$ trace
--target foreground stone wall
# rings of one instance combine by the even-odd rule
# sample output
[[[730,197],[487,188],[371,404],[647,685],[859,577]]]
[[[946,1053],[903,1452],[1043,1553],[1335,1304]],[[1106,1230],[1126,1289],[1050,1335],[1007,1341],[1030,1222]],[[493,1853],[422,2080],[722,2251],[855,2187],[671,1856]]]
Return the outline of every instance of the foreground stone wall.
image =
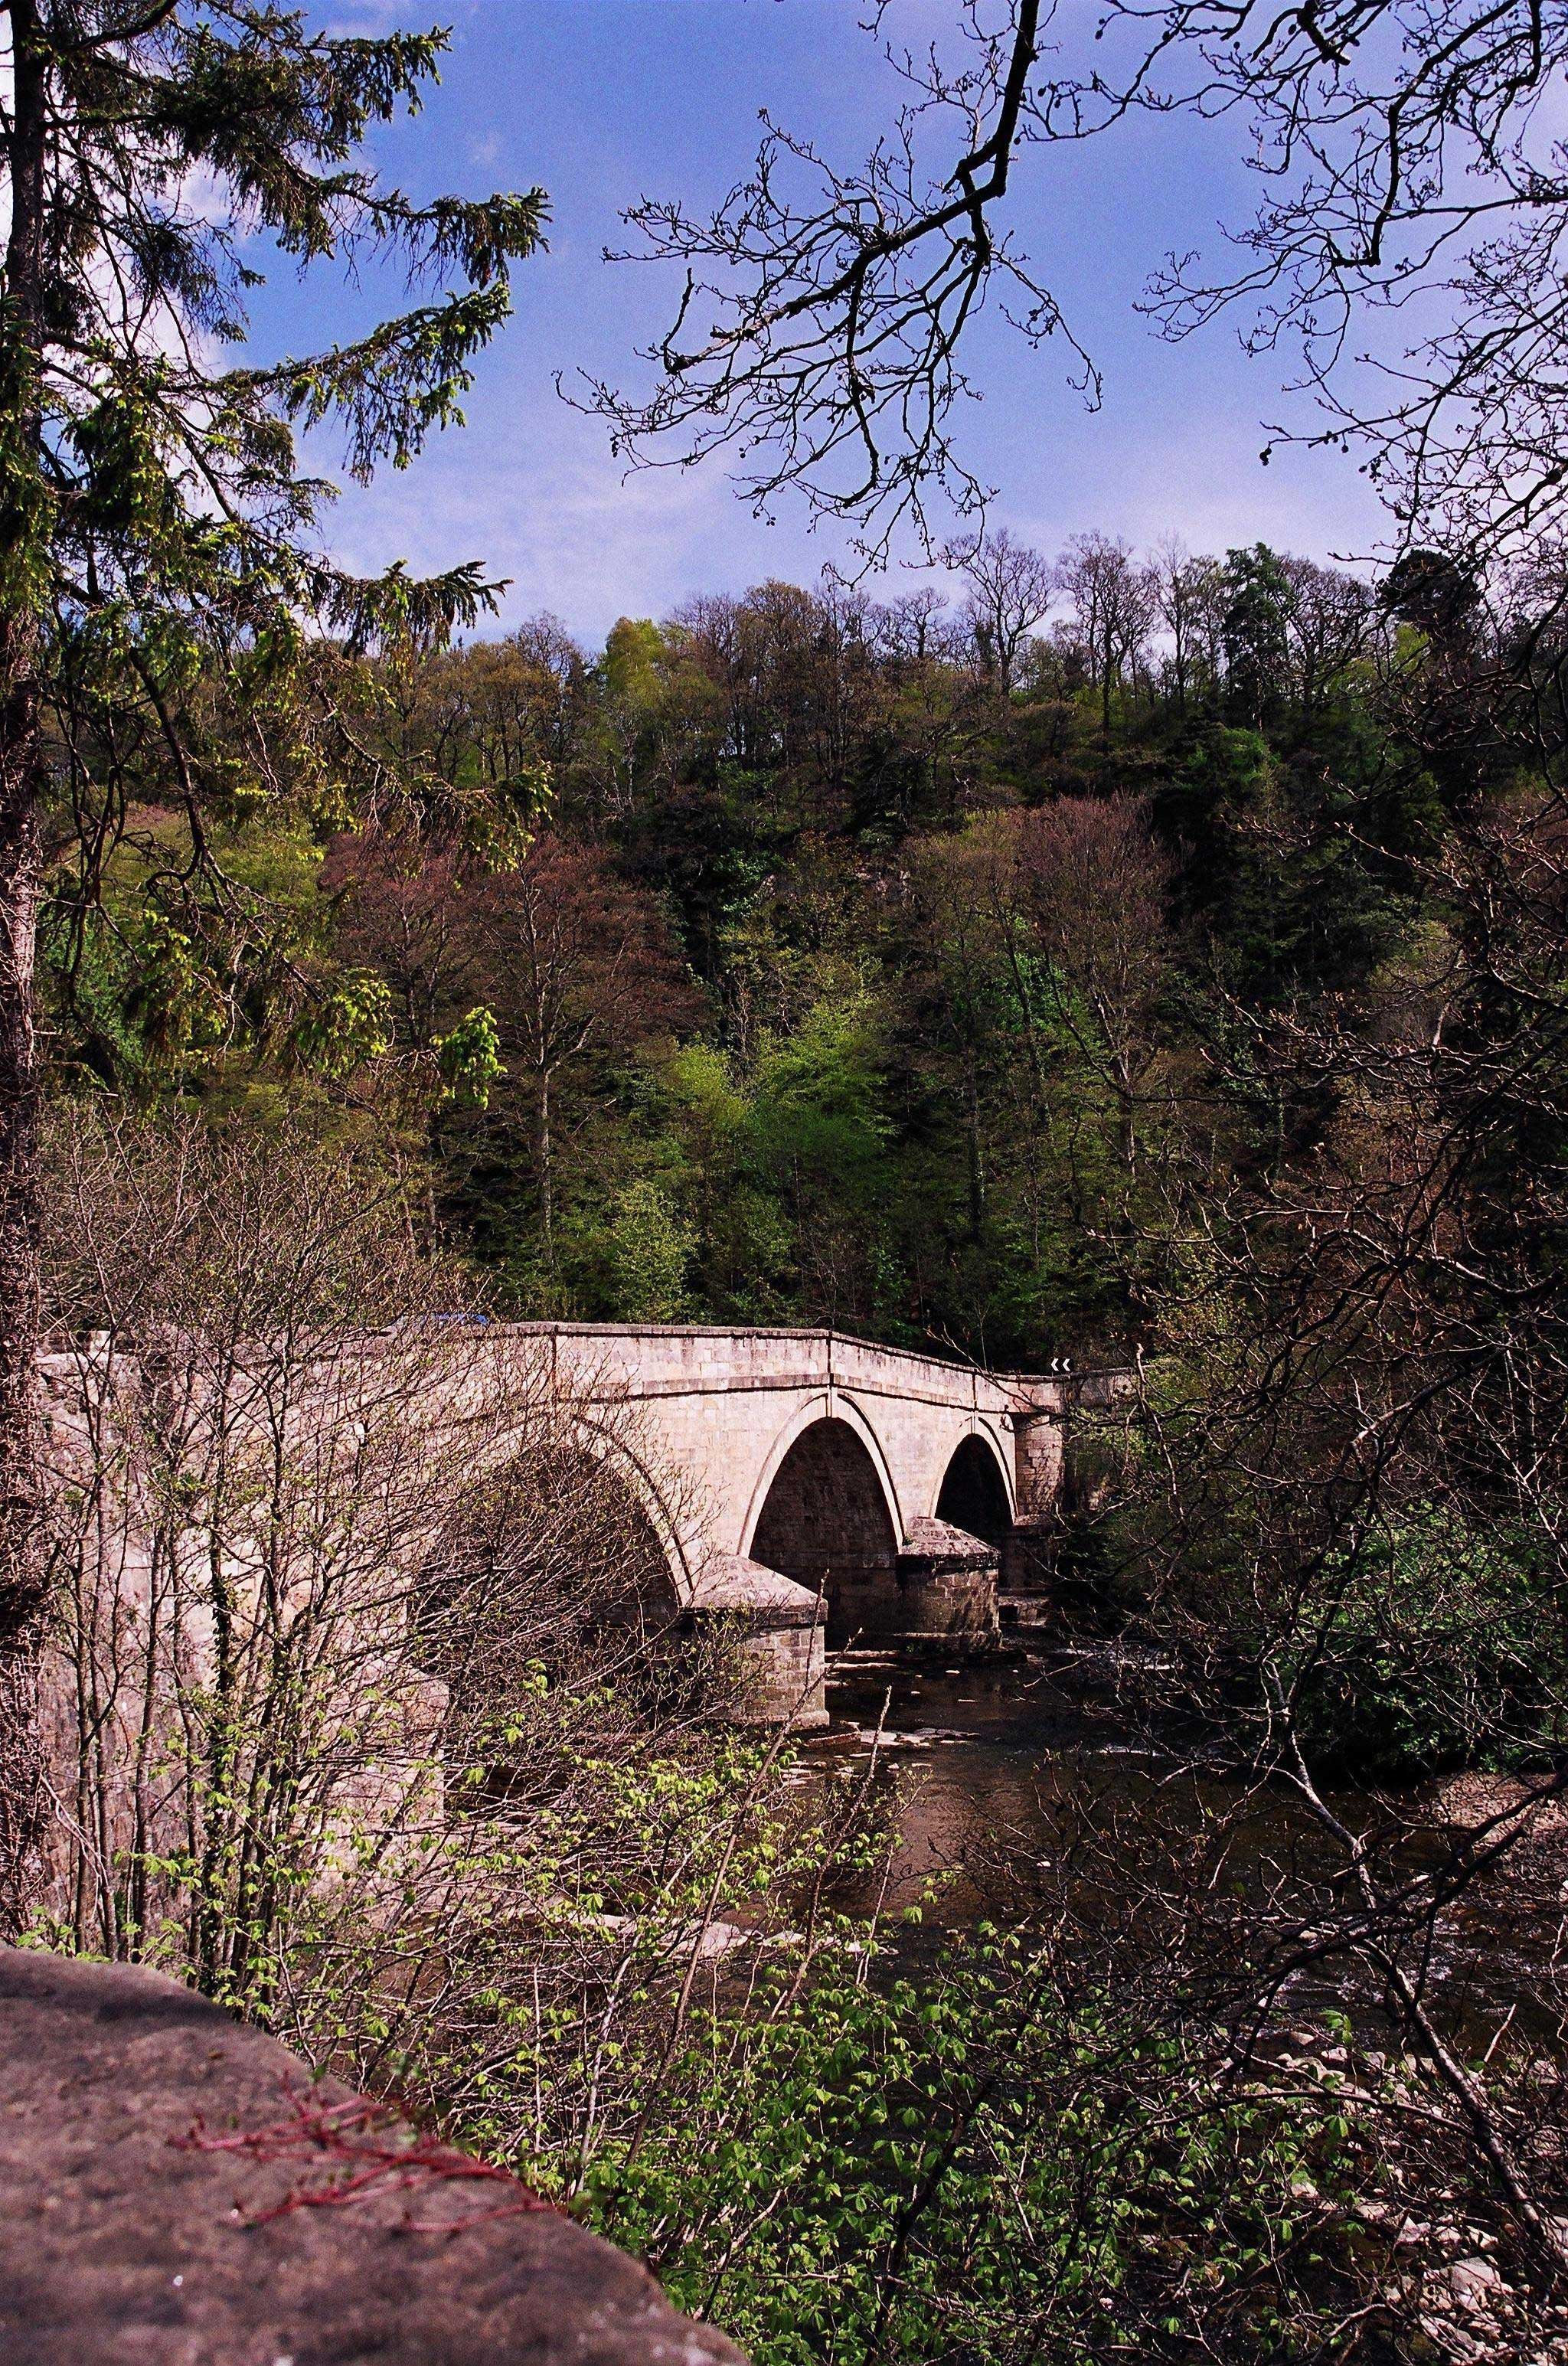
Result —
[[[716,2332],[676,2315],[645,2270],[525,2192],[368,2106],[334,2080],[316,2082],[285,2048],[155,1973],[0,1949],[0,2366],[745,2366],[740,2352]]]

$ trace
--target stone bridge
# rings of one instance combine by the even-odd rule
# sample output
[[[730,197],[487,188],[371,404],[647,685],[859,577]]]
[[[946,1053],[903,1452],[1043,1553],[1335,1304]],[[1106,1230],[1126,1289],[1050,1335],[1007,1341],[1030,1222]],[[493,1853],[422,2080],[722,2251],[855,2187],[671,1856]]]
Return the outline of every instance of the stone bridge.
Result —
[[[983,1646],[996,1639],[998,1570],[1017,1565],[1061,1487],[1066,1427],[1074,1407],[1114,1392],[1116,1373],[1010,1375],[867,1342],[829,1330],[561,1324],[498,1326],[491,1335],[523,1348],[555,1399],[568,1403],[628,1471],[660,1534],[683,1609],[735,1618],[751,1638],[761,1679],[760,1709],[810,1723],[823,1718],[823,1650],[858,1638],[926,1638],[947,1648]]]

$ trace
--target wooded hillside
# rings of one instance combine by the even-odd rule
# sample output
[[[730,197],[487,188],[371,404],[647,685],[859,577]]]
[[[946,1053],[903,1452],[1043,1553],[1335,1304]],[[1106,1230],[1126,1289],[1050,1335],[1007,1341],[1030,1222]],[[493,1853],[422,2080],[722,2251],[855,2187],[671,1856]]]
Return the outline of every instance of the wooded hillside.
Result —
[[[1529,625],[1405,569],[1393,588],[1258,546],[1209,558],[1170,545],[1147,558],[1089,532],[1050,560],[1009,539],[950,548],[947,585],[880,598],[835,581],[696,599],[664,621],[623,619],[595,653],[544,615],[504,637],[374,663],[342,655],[355,716],[331,790],[298,776],[255,720],[211,734],[199,795],[183,796],[151,708],[57,718],[61,827],[45,930],[58,1088],[304,1108],[406,1169],[421,1218],[485,1268],[502,1308],[613,1319],[825,1323],[1016,1363],[1121,1353],[1143,1336],[1188,1205],[1234,1177],[1309,1154],[1327,1106],[1301,1104],[1276,1073],[1282,1034],[1328,1004],[1399,1009],[1442,964],[1446,904],[1433,870],[1456,817],[1508,791],[1525,759],[1495,724],[1451,731],[1456,666],[1474,680]]]

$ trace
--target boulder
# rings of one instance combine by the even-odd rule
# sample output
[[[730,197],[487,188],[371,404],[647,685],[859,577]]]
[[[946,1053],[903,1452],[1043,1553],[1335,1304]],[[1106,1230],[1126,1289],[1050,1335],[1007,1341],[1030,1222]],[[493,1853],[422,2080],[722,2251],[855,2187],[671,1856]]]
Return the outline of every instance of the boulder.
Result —
[[[147,1970],[0,1948],[0,2366],[745,2366],[724,2337],[677,2315],[646,2270],[541,2202],[516,2180],[428,2137],[332,2079],[316,2080],[287,2048],[169,1979]]]

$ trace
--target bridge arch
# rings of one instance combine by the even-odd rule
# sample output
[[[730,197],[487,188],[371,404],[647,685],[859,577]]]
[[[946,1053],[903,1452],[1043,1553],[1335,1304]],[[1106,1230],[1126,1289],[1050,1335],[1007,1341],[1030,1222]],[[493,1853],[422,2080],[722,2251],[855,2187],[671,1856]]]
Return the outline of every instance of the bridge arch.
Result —
[[[693,1522],[697,1493],[667,1454],[660,1454],[658,1437],[649,1438],[638,1407],[619,1403],[604,1407],[584,1396],[562,1403],[540,1414],[502,1425],[487,1439],[476,1465],[476,1479],[485,1481],[546,1455],[576,1459],[591,1489],[607,1482],[623,1493],[658,1544],[673,1598],[683,1606],[690,1603],[707,1544],[699,1522]]]
[[[839,1389],[816,1391],[802,1403],[774,1438],[763,1460],[750,1495],[738,1549],[751,1558],[760,1519],[777,1474],[796,1442],[811,1429],[826,1421],[836,1421],[852,1431],[863,1446],[874,1470],[897,1543],[901,1543],[907,1531],[898,1493],[881,1440],[857,1402]]]
[[[424,1667],[447,1685],[451,1716],[479,1729],[504,1717],[535,1667],[608,1637],[660,1639],[676,1625],[684,1605],[667,1544],[626,1465],[582,1433],[566,1429],[510,1441],[511,1451],[477,1466],[463,1499],[445,1517],[420,1572],[413,1618]]]
[[[976,1429],[960,1441],[947,1462],[934,1507],[936,1517],[992,1545],[1001,1546],[1013,1524],[1013,1504],[1005,1465],[992,1439],[983,1430]]]
[[[874,1433],[853,1407],[838,1396],[818,1400],[792,1421],[768,1462],[749,1522],[748,1557],[826,1596],[828,1640],[834,1647],[857,1635],[896,1633],[900,1624],[898,1559],[901,1538],[896,1495]]]

